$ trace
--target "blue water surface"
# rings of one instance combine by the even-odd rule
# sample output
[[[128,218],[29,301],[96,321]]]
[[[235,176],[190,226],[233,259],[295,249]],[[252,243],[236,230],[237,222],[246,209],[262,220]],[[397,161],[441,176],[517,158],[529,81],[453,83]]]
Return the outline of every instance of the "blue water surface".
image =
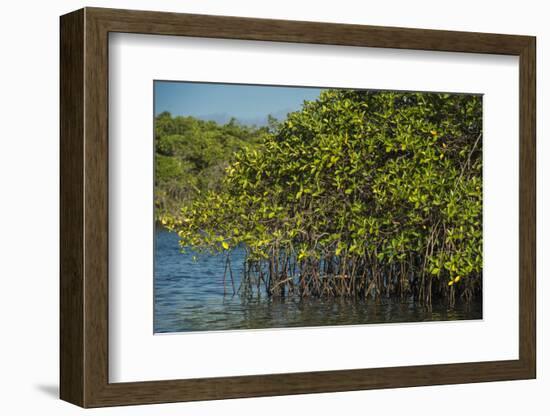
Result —
[[[450,311],[445,305],[434,305],[429,309],[412,302],[398,302],[389,300],[371,301],[344,298],[324,299],[270,299],[265,296],[245,297],[234,294],[228,272],[224,283],[225,255],[201,255],[190,250],[181,254],[177,235],[158,228],[155,233],[154,306],[154,333],[295,327],[307,327],[327,325],[347,325],[406,322],[481,319],[481,302],[468,305],[458,305]],[[238,247],[230,253],[235,289],[238,289],[243,270],[244,250]]]

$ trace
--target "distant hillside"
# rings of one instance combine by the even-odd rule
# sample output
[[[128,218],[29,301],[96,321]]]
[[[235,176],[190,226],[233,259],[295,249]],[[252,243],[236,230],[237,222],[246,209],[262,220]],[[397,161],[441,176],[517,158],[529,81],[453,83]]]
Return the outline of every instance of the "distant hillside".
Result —
[[[245,147],[254,148],[259,146],[270,128],[266,127],[257,128],[241,125],[234,118],[224,124],[219,124],[214,121],[205,121],[193,117],[173,116],[167,112],[163,112],[156,117],[155,122],[155,205],[157,218],[161,213],[175,212],[181,204],[201,192],[209,190],[216,190],[224,171],[235,152]]]

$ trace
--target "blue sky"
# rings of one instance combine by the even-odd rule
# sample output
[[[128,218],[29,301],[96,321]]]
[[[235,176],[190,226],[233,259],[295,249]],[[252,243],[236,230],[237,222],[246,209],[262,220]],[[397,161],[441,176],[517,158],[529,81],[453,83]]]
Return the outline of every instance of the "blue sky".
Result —
[[[155,81],[154,85],[155,103],[155,115],[167,110],[174,115],[194,116],[198,118],[212,120],[225,124],[232,116],[244,124],[265,125],[269,114],[273,115],[278,119],[284,119],[288,113],[299,109],[304,100],[313,100],[319,96],[321,89],[314,88],[268,86],[180,82],[162,81]]]

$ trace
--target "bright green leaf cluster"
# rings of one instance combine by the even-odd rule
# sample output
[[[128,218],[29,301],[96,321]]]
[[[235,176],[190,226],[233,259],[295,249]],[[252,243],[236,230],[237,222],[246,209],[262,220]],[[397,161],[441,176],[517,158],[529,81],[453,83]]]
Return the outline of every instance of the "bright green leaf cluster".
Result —
[[[218,187],[202,193],[181,207],[181,211],[165,220],[180,236],[182,245],[212,251],[224,251],[240,245],[246,248],[252,276],[273,294],[286,290],[303,296],[344,294],[366,296],[392,295],[411,296],[431,303],[432,296],[453,297],[455,286],[461,286],[463,295],[469,298],[481,290],[482,246],[482,97],[478,95],[344,90],[325,90],[317,101],[305,102],[301,110],[293,113],[272,132],[265,133],[262,147],[248,147],[236,152]],[[164,169],[178,173],[181,167],[165,165]],[[166,146],[178,140],[168,136]]]

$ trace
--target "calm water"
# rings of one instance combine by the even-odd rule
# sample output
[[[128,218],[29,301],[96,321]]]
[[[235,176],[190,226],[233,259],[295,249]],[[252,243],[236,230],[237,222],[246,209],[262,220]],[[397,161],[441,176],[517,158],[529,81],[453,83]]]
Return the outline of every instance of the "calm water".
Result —
[[[342,299],[312,299],[302,300],[292,299],[274,300],[265,298],[243,299],[238,295],[232,296],[231,282],[228,275],[226,283],[227,293],[224,297],[223,273],[225,265],[224,256],[198,256],[194,262],[192,253],[180,254],[177,235],[158,229],[156,234],[155,269],[154,283],[155,297],[154,331],[158,333],[261,328],[295,327],[329,325],[431,321],[477,319],[481,319],[481,304],[459,305],[453,310],[449,310],[444,306],[434,304],[430,311],[420,305],[384,300],[379,302]],[[231,253],[232,266],[237,289],[242,270],[243,250],[236,250]]]

